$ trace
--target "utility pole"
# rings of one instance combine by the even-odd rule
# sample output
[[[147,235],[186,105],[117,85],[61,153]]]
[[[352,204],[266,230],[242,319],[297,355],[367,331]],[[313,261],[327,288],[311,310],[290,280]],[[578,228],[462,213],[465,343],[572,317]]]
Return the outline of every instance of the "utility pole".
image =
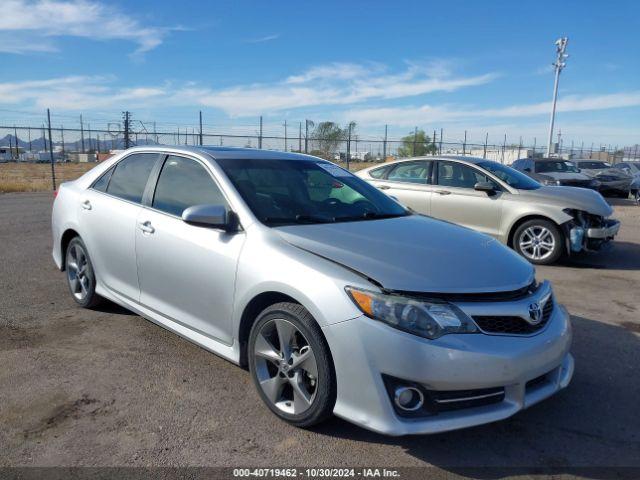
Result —
[[[262,145],[263,127],[263,118],[264,117],[260,116],[259,133],[258,144],[258,148],[261,149],[262,149]]]
[[[124,135],[124,145],[125,149],[131,148],[130,147],[130,112],[128,111],[123,112]],[[84,142],[83,144],[83,152],[84,150]]]
[[[53,145],[52,141],[51,120],[50,115],[50,111],[51,110],[47,109],[48,131],[49,140],[50,146],[50,157],[51,167],[52,183],[53,191],[56,192],[56,183],[54,163]]]
[[[65,153],[65,148],[64,133],[64,129],[62,125],[61,125],[60,129],[62,146],[62,153],[64,159]]]
[[[287,152],[287,122],[285,119],[284,124],[284,151]]]
[[[487,148],[488,140],[488,132],[486,132],[484,145],[483,154],[483,158],[486,159]]]
[[[466,148],[467,136],[467,132],[465,129],[464,133],[463,148],[463,156],[467,155],[466,154]]]
[[[346,151],[346,164],[347,170],[349,170],[350,162],[350,147],[351,139],[352,127],[352,123],[349,123],[348,128],[347,153]]]
[[[557,98],[559,79],[560,74],[562,70],[566,65],[566,60],[569,55],[565,53],[568,42],[568,37],[562,37],[555,41],[557,55],[555,63],[553,65],[555,68],[555,75],[554,82],[552,106],[548,138],[547,147],[547,158],[551,155],[552,144]]]
[[[14,135],[15,143],[16,159],[19,159],[19,142],[17,134],[17,130],[15,124],[14,125]]]
[[[387,156],[387,151],[388,131],[388,125],[385,125],[385,131],[383,145],[383,161],[386,160]]]
[[[82,114],[80,114],[80,121],[81,141],[81,149],[82,153],[85,153],[84,132],[84,130]]]
[[[200,146],[204,145],[203,144],[203,132],[202,115],[202,111],[199,111],[199,138]],[[154,130],[155,128],[155,121],[154,123]]]

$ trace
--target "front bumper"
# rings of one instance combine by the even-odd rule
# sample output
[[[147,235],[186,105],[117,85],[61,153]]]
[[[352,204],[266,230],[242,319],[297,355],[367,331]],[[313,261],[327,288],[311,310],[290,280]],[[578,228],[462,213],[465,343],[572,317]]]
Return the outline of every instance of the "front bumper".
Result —
[[[601,181],[599,189],[600,192],[614,192],[612,191],[621,192],[628,192],[631,187],[632,179],[623,179],[619,180]]]
[[[586,231],[586,237],[592,239],[608,240],[613,239],[618,232],[620,228],[620,223],[618,220],[608,219],[603,227],[597,228],[588,228]]]
[[[527,337],[478,334],[450,334],[435,340],[429,340],[397,330],[364,316],[328,326],[323,329],[331,350],[337,374],[337,399],[334,411],[336,415],[370,430],[390,435],[423,434],[447,431],[488,423],[506,418],[552,395],[569,384],[573,373],[574,361],[569,352],[572,337],[569,316],[563,307],[557,304],[546,328],[536,335]],[[505,393],[503,401],[494,404],[456,410],[418,418],[403,418],[396,413],[384,384],[383,374],[419,384],[430,391],[470,390],[503,387]],[[544,375],[543,381],[531,386],[531,381]]]

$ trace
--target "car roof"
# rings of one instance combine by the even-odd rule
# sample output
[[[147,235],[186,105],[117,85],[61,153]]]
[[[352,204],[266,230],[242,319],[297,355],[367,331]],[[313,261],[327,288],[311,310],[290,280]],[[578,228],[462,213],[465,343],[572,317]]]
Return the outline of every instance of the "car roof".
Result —
[[[480,162],[492,161],[492,160],[479,157],[468,156],[458,155],[435,155],[433,156],[425,156],[415,157],[401,158],[391,162],[387,162],[375,166],[383,166],[398,163],[410,161],[423,160],[456,160],[476,164]]]
[[[128,149],[127,152],[133,152],[137,151],[146,152],[153,152],[158,151],[174,153],[186,153],[207,154],[215,159],[263,159],[268,160],[272,159],[283,160],[301,160],[324,161],[326,160],[310,155],[299,153],[250,148],[219,146],[186,146],[164,145],[154,145],[150,146],[141,146]]]

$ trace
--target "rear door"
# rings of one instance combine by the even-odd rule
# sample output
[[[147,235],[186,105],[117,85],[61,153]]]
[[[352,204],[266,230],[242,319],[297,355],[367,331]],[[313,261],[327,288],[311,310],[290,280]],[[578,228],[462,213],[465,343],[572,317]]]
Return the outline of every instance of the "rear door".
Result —
[[[429,215],[430,211],[430,205],[431,191],[429,187],[433,162],[429,160],[417,160],[398,163],[389,170],[384,178],[376,179],[373,183],[386,194],[395,198],[401,203],[419,213]]]
[[[245,237],[244,232],[230,233],[221,230],[187,224],[181,218],[183,211],[190,206],[204,204],[229,206],[228,202],[207,166],[198,159],[176,155],[168,155],[162,164],[155,187],[149,197],[148,204],[139,212],[135,234],[138,269],[141,290],[140,303],[174,321],[228,345],[232,343],[231,319],[235,285],[236,266]]]
[[[139,287],[137,274],[135,248],[135,236],[136,220],[142,208],[141,203],[151,172],[160,156],[156,153],[134,153],[125,157],[98,179],[81,197],[80,212],[83,239],[86,245],[100,283],[116,294],[138,303],[139,297]]]
[[[434,191],[431,200],[431,216],[453,222],[497,237],[500,233],[499,229],[503,199],[503,193],[500,186],[494,182],[479,169],[460,162],[439,160],[437,164],[436,176]],[[493,182],[496,188],[496,194],[490,195],[483,191],[477,191],[473,188],[477,182]]]

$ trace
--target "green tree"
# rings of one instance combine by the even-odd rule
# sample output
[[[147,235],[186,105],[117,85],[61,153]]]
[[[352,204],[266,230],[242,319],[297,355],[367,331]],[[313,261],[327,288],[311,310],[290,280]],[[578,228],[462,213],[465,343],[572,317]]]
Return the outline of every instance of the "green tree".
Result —
[[[413,132],[402,138],[403,146],[398,149],[398,156],[403,157],[422,156],[431,154],[435,154],[437,150],[436,146],[426,134],[424,130],[417,130],[417,132]]]
[[[316,124],[312,124],[313,128],[310,132],[310,138],[313,151],[317,155],[332,160],[339,148],[341,143],[348,139],[349,124],[343,128],[338,123],[326,121]],[[352,139],[355,131],[356,122],[351,122]]]

